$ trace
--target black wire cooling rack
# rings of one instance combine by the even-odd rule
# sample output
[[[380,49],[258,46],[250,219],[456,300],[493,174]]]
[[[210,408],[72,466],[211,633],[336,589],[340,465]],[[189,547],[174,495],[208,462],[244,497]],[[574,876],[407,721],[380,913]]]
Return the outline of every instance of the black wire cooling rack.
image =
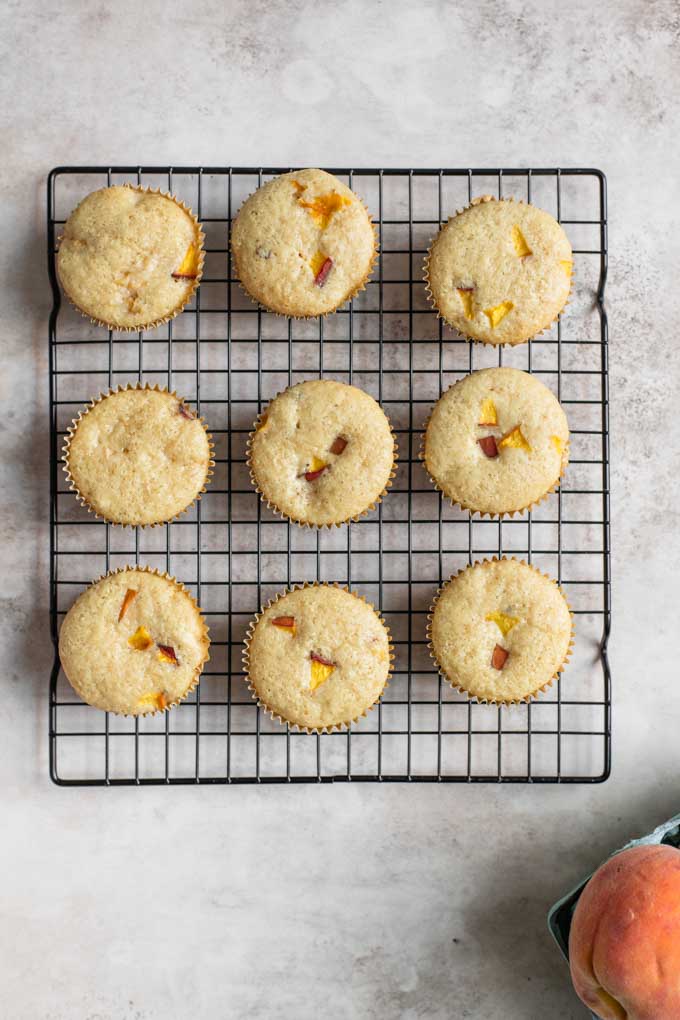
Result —
[[[604,304],[607,261],[606,181],[602,172],[590,169],[331,169],[363,197],[379,228],[381,254],[371,283],[351,304],[326,319],[298,322],[268,314],[249,303],[234,278],[228,246],[230,222],[246,195],[283,168],[120,167],[57,167],[48,177],[48,266],[54,301],[49,323],[51,454],[50,533],[50,615],[55,657],[50,684],[50,776],[60,785],[82,785],[385,781],[574,783],[604,781],[610,770],[610,674],[606,649],[610,626],[610,552],[607,322]],[[381,609],[391,629],[396,649],[395,676],[380,705],[349,732],[317,736],[296,733],[268,719],[251,700],[241,673],[242,642],[250,617],[269,597],[291,584],[319,579],[347,583]],[[173,573],[195,593],[212,631],[211,661],[194,695],[168,713],[139,720],[111,716],[80,703],[59,668],[57,633],[65,612],[87,584],[113,567],[145,563]],[[290,383],[321,376],[352,382],[370,392],[386,410],[398,435],[400,462],[394,487],[375,512],[346,528],[320,531],[301,529],[270,514],[251,488],[245,465],[245,442],[254,418],[272,396]],[[422,264],[430,240],[447,216],[485,192],[529,200],[553,213],[570,235],[575,257],[574,292],[561,322],[529,344],[503,350],[467,343],[440,321],[426,302]],[[567,411],[571,429],[571,461],[562,487],[527,515],[500,521],[479,520],[449,506],[432,487],[417,456],[423,423],[438,395],[463,374],[498,363],[528,369],[552,388]],[[60,297],[54,258],[59,229],[76,203],[93,189],[127,181],[171,191],[194,208],[205,229],[207,254],[202,284],[192,305],[166,327],[139,334],[108,332],[79,316]],[[210,490],[191,512],[167,526],[145,530],[111,527],[87,514],[68,491],[60,462],[64,431],[86,401],[115,385],[135,380],[166,385],[192,401],[216,437],[216,470]],[[425,638],[426,612],[437,589],[449,575],[473,561],[501,553],[525,558],[560,581],[576,615],[575,653],[565,674],[531,705],[500,707],[473,703],[440,679],[428,656]]]

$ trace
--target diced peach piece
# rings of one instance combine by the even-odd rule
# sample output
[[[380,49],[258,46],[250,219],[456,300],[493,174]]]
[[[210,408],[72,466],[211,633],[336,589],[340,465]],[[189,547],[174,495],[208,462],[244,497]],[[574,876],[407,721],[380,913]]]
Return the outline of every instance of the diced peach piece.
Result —
[[[311,666],[311,671],[310,690],[314,691],[329,679],[336,667],[334,663],[313,652],[310,654]]]
[[[480,419],[478,423],[481,426],[496,426],[498,423],[496,406],[493,400],[489,398],[485,398],[482,402],[480,414]]]
[[[180,665],[173,647],[159,644],[158,647],[159,650],[158,655],[158,661],[165,662],[178,666]]]
[[[130,605],[137,595],[138,591],[134,589],[128,589],[124,597],[118,616],[118,622],[121,622],[127,611]]]
[[[573,269],[573,265],[572,261],[568,260],[560,260],[559,263],[569,277],[571,277]]]
[[[491,459],[498,456],[498,450],[496,440],[494,436],[489,436],[478,439],[477,441],[486,457]]]
[[[128,644],[134,649],[140,651],[146,650],[152,646],[154,642],[146,628],[142,624],[128,640]]]
[[[171,274],[174,279],[196,279],[198,274],[199,254],[197,246],[194,243],[190,244],[178,269]]]
[[[465,318],[469,321],[474,318],[474,288],[457,288],[457,292],[461,301]]]
[[[333,215],[345,206],[351,204],[351,199],[340,195],[335,192],[331,192],[318,196],[310,202],[305,201],[300,197],[303,192],[299,192],[298,199],[301,206],[309,210],[310,213],[322,230],[326,229]]]
[[[555,448],[560,455],[564,452],[565,446],[565,441],[560,437],[556,435],[551,435],[550,439]]]
[[[152,692],[139,698],[137,702],[137,708],[147,708],[151,709],[164,710],[169,704],[168,698],[164,692]]]
[[[500,645],[496,644],[492,654],[491,667],[499,671],[503,669],[509,657],[509,652]]]
[[[680,1017],[680,850],[666,845],[644,845],[628,849],[614,856],[597,870],[581,894],[575,909],[570,929],[569,954],[572,981],[579,997],[602,1020],[675,1020]]]
[[[492,328],[496,328],[505,317],[514,307],[513,303],[510,301],[504,301],[498,305],[484,310],[484,313],[487,317]]]
[[[519,226],[515,225],[512,230],[512,238],[516,254],[520,259],[532,255],[532,251],[528,245],[524,236]]]
[[[515,426],[499,440],[498,445],[499,449],[506,448],[513,448],[525,450],[527,452],[531,452],[531,447],[522,433],[520,426]]]
[[[309,467],[304,474],[305,480],[309,482],[313,481],[321,475],[329,465],[315,456],[312,456]]]
[[[327,257],[323,252],[317,251],[308,262],[313,275],[315,278],[323,266]]]
[[[333,266],[333,260],[329,257],[325,259],[323,264],[314,278],[314,286],[323,287],[330,272]]]
[[[272,625],[280,629],[288,632],[294,637],[296,630],[295,617],[288,615],[290,616],[282,616],[274,618],[271,621]]]
[[[499,611],[494,611],[486,615],[485,620],[495,623],[501,631],[504,637],[518,624],[520,619]]]
[[[333,442],[330,448],[330,452],[334,455],[338,456],[342,454],[346,448],[348,444],[348,440],[341,436],[338,436]]]

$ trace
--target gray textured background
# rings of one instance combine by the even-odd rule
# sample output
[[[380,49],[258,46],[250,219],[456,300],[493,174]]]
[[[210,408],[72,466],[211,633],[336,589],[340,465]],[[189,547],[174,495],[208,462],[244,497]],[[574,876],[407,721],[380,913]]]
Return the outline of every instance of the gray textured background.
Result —
[[[680,231],[677,196],[680,7],[672,0],[481,2],[191,2],[45,3],[11,0],[3,5],[0,38],[2,303],[2,600],[3,696],[0,702],[0,976],[4,1015],[15,1020],[168,1020],[352,1018],[474,1018],[478,1020],[575,1020],[584,1016],[545,929],[545,908],[614,846],[678,810],[677,579],[680,555],[675,502],[679,469],[678,354]],[[212,164],[595,165],[610,175],[611,268],[608,298],[612,336],[615,741],[613,779],[599,788],[344,787],[62,791],[47,781],[46,686],[50,654],[47,619],[47,286],[44,251],[44,178],[57,163],[172,162]]]

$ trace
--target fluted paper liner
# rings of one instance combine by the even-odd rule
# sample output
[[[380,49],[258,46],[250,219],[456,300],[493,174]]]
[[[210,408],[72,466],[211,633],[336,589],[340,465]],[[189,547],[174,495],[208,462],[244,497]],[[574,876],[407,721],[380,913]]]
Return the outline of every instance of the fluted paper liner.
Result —
[[[168,313],[150,322],[126,326],[108,322],[98,318],[83,310],[72,298],[59,277],[62,291],[71,306],[94,325],[101,326],[107,329],[118,332],[139,332],[152,330],[170,321],[180,314],[196,293],[202,279],[205,256],[204,244],[205,236],[201,226],[191,208],[176,196],[157,188],[126,183],[120,186],[144,193],[159,195],[172,201],[182,209],[190,218],[195,225],[198,250],[198,267],[197,274],[181,303]],[[74,209],[70,215],[90,196],[88,194]],[[55,263],[58,277],[59,273],[58,267],[59,261],[57,256]],[[59,247],[64,235],[60,235],[57,240]]]
[[[206,491],[213,474],[215,463],[213,458],[214,444],[204,418],[196,416],[184,397],[179,397],[176,392],[156,384],[143,384],[138,382],[118,386],[100,394],[87,405],[72,422],[67,430],[64,444],[62,448],[63,464],[70,491],[74,493],[78,502],[98,519],[119,527],[156,527],[176,520],[198,502]],[[69,463],[70,446],[81,420],[96,406],[117,393],[129,390],[149,390],[167,394],[175,399],[190,412],[191,419],[197,421],[203,426],[209,444],[209,461],[202,488],[184,508],[166,520],[144,523],[119,522],[100,513],[79,490],[71,473]]]
[[[374,269],[379,253],[378,232],[367,205],[353,190],[352,192],[355,198],[364,208],[373,232],[374,240],[374,250],[365,275],[349,293],[333,308],[324,313],[309,315],[292,315],[277,311],[264,304],[250,293],[242,282],[237,262],[237,257],[233,247],[231,234],[229,240],[233,264],[240,289],[248,299],[252,303],[263,311],[281,318],[299,321],[307,321],[319,318],[326,318],[330,315],[335,313],[338,309],[354,299],[358,293],[364,291]],[[242,203],[232,225],[232,233],[240,212],[250,198],[259,191],[263,184],[250,193]],[[298,168],[297,173],[301,170],[311,168]],[[271,180],[279,179],[276,177]]]
[[[390,630],[381,613],[363,596],[338,583],[331,584],[327,582],[305,582],[290,587],[279,593],[262,606],[250,622],[244,641],[242,659],[246,683],[254,701],[270,718],[283,725],[289,725],[299,732],[310,734],[328,734],[336,731],[341,732],[363,718],[379,704],[390,683],[394,660],[394,651]],[[249,666],[250,643],[254,632],[264,612],[293,591],[320,587],[330,587],[345,591],[353,597],[369,606],[378,618],[387,633],[388,643],[388,668],[384,684],[379,696],[373,704],[367,707],[352,719],[322,727],[307,727],[293,720],[286,719],[269,707],[262,699],[250,679]]]
[[[432,411],[424,423],[419,446],[418,457],[422,462],[428,477],[436,490],[448,499],[453,507],[457,507],[472,514],[477,514],[481,517],[500,518],[512,517],[529,512],[535,508],[558,489],[565,474],[569,463],[570,439],[567,440],[563,451],[560,472],[556,480],[540,497],[521,508],[499,512],[482,510],[476,507],[471,506],[455,498],[438,483],[427,467],[425,451],[427,431],[432,415]],[[464,380],[460,380],[451,386],[454,386]]]
[[[492,201],[516,202],[523,205],[529,205],[533,204],[510,196],[501,200],[491,195],[483,195],[476,198],[466,205],[456,210],[455,214],[447,219],[430,243],[424,262],[424,278],[426,294],[430,305],[441,320],[462,337],[472,343],[480,343],[488,347],[517,346],[535,339],[551,329],[554,323],[560,319],[570,301],[573,288],[574,270],[574,264],[572,259],[572,271],[570,275],[570,288],[566,299],[559,312],[543,326],[530,336],[515,340],[501,341],[497,343],[467,334],[452,323],[441,313],[431,289],[429,272],[431,252],[436,241],[448,224],[459,215],[471,208],[482,203]]]
[[[526,561],[513,557],[502,556],[488,558],[472,563],[451,575],[445,583],[438,589],[429,609],[427,618],[426,637],[429,654],[438,672],[454,689],[480,704],[516,705],[529,703],[547,690],[566,666],[571,656],[574,643],[574,614],[562,588],[554,579]],[[468,570],[483,569],[486,565],[502,561],[512,561],[523,564],[539,575],[545,578],[557,587],[567,606],[571,619],[571,633],[566,652],[561,664],[552,676],[528,695],[519,699],[483,698],[469,691],[446,673],[438,661],[432,640],[432,620],[437,603],[442,593],[454,579]]]
[[[207,642],[205,657],[196,669],[192,680],[182,695],[172,702],[168,702],[164,708],[158,708],[138,713],[119,713],[109,709],[112,714],[130,718],[138,718],[161,714],[184,701],[198,685],[204,666],[210,659],[209,649],[210,645],[209,628],[205,622],[205,618],[201,609],[191,593],[184,585],[173,576],[166,572],[147,566],[129,565],[111,570],[90,583],[86,591],[110,576],[134,571],[152,574],[165,579],[179,589],[192,605],[200,617],[203,629],[203,635]],[[70,685],[85,704],[89,704],[76,689],[64,670]],[[81,592],[70,608],[74,606],[85,592]]]
[[[266,497],[260,488],[251,462],[252,446],[254,437],[266,419],[268,408],[278,397],[300,383],[296,383],[279,392],[269,400],[266,408],[259,413],[253,424],[253,430],[249,433],[246,448],[246,463],[252,485],[263,503],[276,515],[299,526],[311,529],[331,529],[356,521],[372,512],[381,503],[391,487],[396,476],[396,469],[399,456],[396,435],[389,419],[380,405],[378,405],[385,416],[393,439],[393,466],[384,488],[378,496],[361,512],[338,521],[327,523],[317,524],[292,517],[283,511]]]

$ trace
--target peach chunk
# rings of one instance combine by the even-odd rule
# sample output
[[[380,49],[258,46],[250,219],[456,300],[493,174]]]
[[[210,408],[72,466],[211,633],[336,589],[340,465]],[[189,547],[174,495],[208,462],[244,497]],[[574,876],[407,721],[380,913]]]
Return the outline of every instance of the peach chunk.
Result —
[[[489,398],[485,398],[482,402],[480,414],[480,418],[478,424],[481,426],[494,426],[498,424],[496,407],[494,401]]]
[[[520,258],[525,258],[532,255],[532,251],[519,227],[515,225],[512,230],[512,237],[516,255]]]
[[[525,450],[527,452],[531,452],[531,447],[522,432],[520,426],[515,426],[499,440],[498,445],[499,449],[508,448],[513,448]]]
[[[465,318],[469,321],[473,319],[475,314],[474,307],[474,288],[457,288],[457,292],[461,301]]]
[[[180,665],[173,647],[172,646],[159,644],[158,647],[159,651],[157,657],[159,662],[166,662],[178,666]]]
[[[637,846],[618,854],[602,865],[588,883],[577,904],[572,921],[569,943],[570,970],[575,990],[584,1003],[602,1020],[677,1020],[680,1016],[680,850],[667,845]]]
[[[486,621],[493,622],[497,625],[504,637],[506,636],[519,621],[520,619],[499,611],[494,611],[487,614],[485,618]]]
[[[171,274],[174,279],[196,279],[198,272],[199,253],[196,245],[190,244],[179,267]]]
[[[134,589],[127,589],[118,616],[118,622],[121,622],[127,611],[130,605],[137,595],[138,591]]]
[[[351,199],[340,195],[335,192],[331,192],[318,196],[309,203],[301,198],[302,192],[301,190],[298,195],[298,200],[301,206],[307,209],[315,221],[322,230],[326,229],[335,213],[351,203]],[[299,188],[298,182],[293,183]]]
[[[560,260],[559,263],[568,276],[571,277],[573,269],[573,263],[569,260]]]
[[[563,454],[566,445],[564,440],[560,437],[556,435],[551,435],[550,439],[553,445],[559,454]]]
[[[483,310],[488,319],[491,328],[496,328],[505,317],[514,307],[513,303],[509,301],[505,301],[500,304],[491,308]]]
[[[140,626],[128,640],[128,644],[134,649],[140,651],[146,650],[152,646],[154,642],[149,632],[144,626]]]
[[[322,657],[313,651],[310,655],[311,665],[310,691],[314,691],[329,679],[336,667],[334,663]]]
[[[295,617],[287,615],[289,616],[282,616],[274,618],[271,621],[272,625],[291,634],[291,636],[295,636],[296,630]]]

